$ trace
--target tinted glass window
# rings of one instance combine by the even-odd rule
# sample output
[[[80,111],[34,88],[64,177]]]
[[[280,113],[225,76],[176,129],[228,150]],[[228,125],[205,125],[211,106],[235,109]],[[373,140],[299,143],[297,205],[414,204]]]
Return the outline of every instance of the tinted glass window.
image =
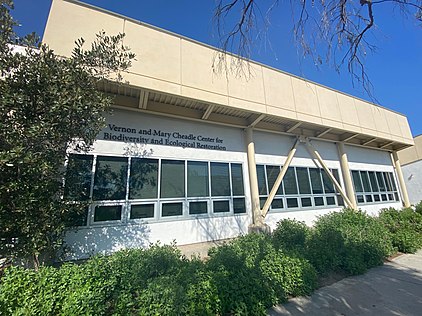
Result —
[[[245,200],[244,198],[235,198],[233,199],[233,203],[234,213],[237,214],[242,213],[246,213]]]
[[[120,220],[121,218],[122,205],[116,205],[114,206],[96,206],[94,210],[94,221],[96,222],[105,221]]]
[[[232,180],[232,185],[233,195],[244,195],[244,187],[243,176],[242,165],[240,164],[231,164]]]
[[[200,202],[189,202],[189,214],[193,215],[194,214],[206,214],[208,210],[207,203],[208,202],[202,201]]]
[[[372,192],[379,192],[379,189],[375,174],[375,172],[371,171],[368,172],[369,176],[372,189]]]
[[[153,218],[154,216],[154,204],[143,204],[139,205],[131,205],[130,219],[136,219],[149,218]]]
[[[262,195],[266,195],[267,193],[267,187],[265,177],[265,173],[264,166],[262,165],[257,165],[256,168],[257,172],[258,184],[259,194]]]
[[[329,177],[324,170],[321,171],[322,175],[323,182],[325,193],[333,193],[335,192],[333,183],[332,182]]]
[[[161,165],[161,198],[168,198],[185,197],[185,162],[176,160],[162,160]],[[163,210],[163,217],[168,215],[164,215],[164,211]]]
[[[179,216],[183,214],[183,207],[182,203],[163,203],[162,206],[162,215],[163,217],[174,216]]]
[[[188,197],[202,197],[209,196],[209,187],[208,166],[208,162],[202,162],[188,161],[187,166],[187,185]]]
[[[93,156],[83,155],[79,155],[71,154],[69,157],[68,163],[66,171],[66,176],[64,194],[64,198],[70,200],[81,201],[88,200],[90,196],[91,181],[92,177],[92,172]]]
[[[365,192],[371,192],[370,180],[369,179],[368,172],[366,171],[360,171],[363,187]]]
[[[158,190],[158,160],[154,159],[132,158],[131,161],[130,173],[129,186],[129,199],[138,199],[157,198]]]
[[[230,210],[229,201],[214,201],[213,204],[213,209],[214,213],[217,213],[230,212]]]
[[[211,163],[211,188],[212,196],[229,196],[231,193],[230,188],[229,165],[228,163]]]
[[[293,167],[289,167],[284,177],[284,181],[283,179],[285,192],[287,194],[296,194],[298,193],[296,180],[294,168]]]
[[[321,170],[316,168],[312,168],[310,169],[309,169],[312,187],[312,190],[313,194],[321,194],[323,193],[323,189],[321,177]]]
[[[268,183],[268,188],[269,192],[271,191],[278,176],[280,172],[280,167],[278,166],[266,166],[267,175]],[[283,194],[283,190],[281,182],[280,185],[276,193],[277,195],[281,195]]]
[[[94,200],[121,200],[126,198],[127,165],[128,166],[127,158],[119,157],[115,157],[97,156],[96,169],[94,181],[94,187],[93,196]]]
[[[360,178],[360,174],[359,171],[352,171],[352,176],[355,189],[356,192],[363,192],[363,188],[362,183]]]
[[[385,185],[383,176],[381,172],[376,172],[376,176],[377,178],[380,191],[386,191],[386,187]]]
[[[308,171],[307,168],[301,168],[297,167],[296,169],[298,185],[299,185],[299,190],[300,194],[310,194],[311,192],[310,184],[308,175]]]

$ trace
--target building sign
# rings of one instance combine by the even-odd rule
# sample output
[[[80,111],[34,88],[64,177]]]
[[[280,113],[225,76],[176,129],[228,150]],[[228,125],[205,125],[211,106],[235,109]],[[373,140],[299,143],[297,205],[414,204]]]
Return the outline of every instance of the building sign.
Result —
[[[206,135],[198,133],[186,133],[175,130],[169,130],[150,128],[145,129],[141,128],[124,127],[110,122],[107,127],[101,132],[103,140],[117,141],[131,143],[174,146],[186,148],[192,148],[227,151],[223,138],[210,135]]]

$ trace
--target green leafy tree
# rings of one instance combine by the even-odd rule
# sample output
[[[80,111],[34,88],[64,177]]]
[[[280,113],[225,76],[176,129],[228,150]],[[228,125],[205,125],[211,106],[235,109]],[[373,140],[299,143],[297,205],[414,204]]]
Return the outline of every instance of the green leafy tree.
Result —
[[[104,124],[104,115],[109,109],[112,99],[97,89],[99,82],[106,80],[121,80],[120,72],[129,68],[135,56],[122,44],[123,34],[108,37],[103,31],[98,34],[88,50],[84,48],[84,39],[77,40],[71,58],[58,57],[47,45],[39,44],[33,34],[20,39],[13,30],[18,25],[9,12],[13,9],[13,0],[0,0],[0,198],[0,256],[32,258],[36,268],[40,264],[40,260],[47,258],[61,246],[65,228],[71,214],[81,213],[86,205],[68,202],[62,199],[63,193],[64,163],[67,151],[70,147],[80,151],[88,151]]]

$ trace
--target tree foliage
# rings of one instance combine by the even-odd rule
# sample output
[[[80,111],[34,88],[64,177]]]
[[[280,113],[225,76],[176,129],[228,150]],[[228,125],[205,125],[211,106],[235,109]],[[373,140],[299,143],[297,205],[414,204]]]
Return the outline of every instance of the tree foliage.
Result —
[[[371,96],[372,87],[364,64],[365,56],[376,48],[374,38],[370,36],[370,32],[376,27],[376,12],[382,6],[389,6],[399,10],[405,18],[411,17],[418,23],[422,22],[422,0],[314,0],[286,1],[274,0],[270,1],[250,0],[218,0],[214,14],[218,37],[223,54],[219,54],[214,62],[214,67],[219,70],[223,67],[229,70],[248,74],[248,64],[239,59],[234,58],[228,63],[224,53],[229,51],[237,54],[246,60],[250,60],[253,43],[265,36],[265,31],[270,25],[270,20],[276,18],[271,15],[276,7],[282,7],[278,13],[284,11],[290,12],[291,20],[284,21],[284,25],[292,25],[292,30],[296,44],[301,48],[303,55],[312,57],[316,65],[324,63],[331,63],[338,72],[345,65],[355,81],[361,83],[366,92]]]
[[[0,0],[0,159],[0,255],[23,257],[33,256],[35,266],[41,253],[51,253],[61,245],[63,233],[70,214],[81,211],[86,205],[65,202],[62,198],[63,192],[64,161],[69,147],[82,151],[88,151],[98,133],[104,125],[104,115],[109,109],[112,99],[96,89],[101,80],[120,79],[120,72],[130,67],[134,54],[126,47],[122,45],[123,34],[108,36],[103,32],[99,33],[89,49],[85,49],[83,39],[77,40],[71,58],[58,57],[48,46],[36,42],[34,34],[22,39],[15,34],[14,29],[17,25],[10,13],[14,3],[10,0]]]

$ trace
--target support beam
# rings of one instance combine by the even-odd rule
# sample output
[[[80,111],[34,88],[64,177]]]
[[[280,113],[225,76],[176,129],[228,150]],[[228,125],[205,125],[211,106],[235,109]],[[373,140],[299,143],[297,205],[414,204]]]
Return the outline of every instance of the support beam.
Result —
[[[293,125],[293,126],[286,130],[288,131],[285,132],[290,133],[297,128],[303,123],[301,122],[297,122],[297,123]]]
[[[215,105],[211,104],[207,107],[207,108],[205,112],[204,113],[201,118],[204,120],[207,120],[214,109]]]
[[[375,142],[373,141],[377,140],[377,138],[373,138],[361,144],[364,146],[365,146],[371,143],[371,142]]]
[[[247,127],[255,127],[256,125],[257,124],[267,115],[265,114],[261,114]]]
[[[396,172],[397,177],[399,181],[400,191],[401,191],[404,207],[410,207],[410,202],[402,171],[400,161],[398,155],[396,151],[395,150],[392,154],[392,158],[393,162]]]
[[[140,90],[139,101],[139,105],[137,106],[141,109],[147,109],[148,102],[149,96],[149,92],[144,90]]]
[[[354,134],[341,140],[343,142],[347,142],[359,135],[360,134]]]
[[[356,200],[354,187],[352,181],[351,174],[349,166],[347,154],[344,148],[344,143],[340,142],[338,143],[337,144],[338,154],[339,154],[341,170],[343,178],[345,185],[346,193],[350,201],[353,205],[353,209],[357,209],[357,204]]]
[[[256,167],[255,155],[255,151],[253,137],[253,130],[254,129],[250,128],[245,129],[245,134],[247,149],[248,168],[249,178],[249,183],[251,195],[251,199],[253,220],[253,225],[258,226],[262,226],[263,224],[260,207],[259,194],[257,174]]]
[[[394,144],[395,142],[396,141],[393,141],[389,142],[381,146],[380,148],[383,149],[387,148],[389,146]]]
[[[307,149],[311,155],[312,156],[318,161],[330,179],[333,183],[338,192],[340,193],[346,203],[350,208],[354,208],[353,204],[347,196],[346,194],[329,169],[316,149],[310,144],[309,140],[306,140],[305,144]]]
[[[286,160],[276,179],[274,184],[266,201],[261,211],[262,217],[265,218],[272,203],[278,189],[287,171],[296,152],[298,143],[299,141],[297,138],[288,155]]]
[[[316,135],[317,138],[321,137],[328,133],[333,129],[331,128],[329,128],[320,133]]]

